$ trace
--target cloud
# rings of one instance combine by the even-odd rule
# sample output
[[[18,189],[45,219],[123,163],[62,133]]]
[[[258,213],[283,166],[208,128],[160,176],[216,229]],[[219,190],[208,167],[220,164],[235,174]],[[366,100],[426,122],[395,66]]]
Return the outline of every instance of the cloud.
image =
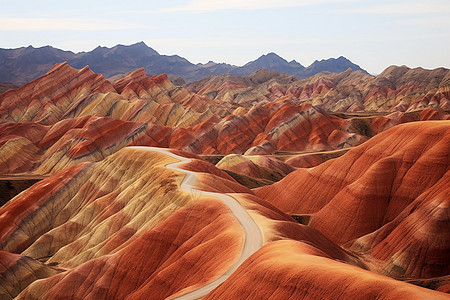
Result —
[[[99,31],[110,30],[133,29],[140,28],[137,25],[112,22],[107,22],[99,20],[83,19],[75,19],[41,18],[0,18],[0,31]]]
[[[370,14],[393,15],[412,15],[435,14],[446,14],[450,13],[450,5],[448,0],[431,0],[427,1],[418,1],[398,2],[380,4],[366,7],[362,8],[357,8],[346,11],[348,12],[355,13]]]
[[[411,25],[415,25],[423,27],[433,27],[446,28],[450,28],[450,18],[445,16],[438,16],[436,17],[430,17],[414,18],[403,20],[399,20],[398,23],[400,24]],[[446,37],[450,35],[449,31],[445,30],[446,34]]]
[[[338,3],[347,2],[353,2],[356,0],[225,0],[227,1],[219,0],[190,0],[187,4],[178,6],[161,9],[164,12],[188,12],[201,13],[230,10],[255,10],[283,8],[296,7],[321,4],[323,3],[340,2]]]

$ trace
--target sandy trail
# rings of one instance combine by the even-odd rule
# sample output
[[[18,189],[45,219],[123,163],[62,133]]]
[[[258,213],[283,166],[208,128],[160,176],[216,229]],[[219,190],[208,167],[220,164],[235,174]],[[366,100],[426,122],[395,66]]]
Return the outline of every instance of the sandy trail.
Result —
[[[191,159],[174,154],[165,149],[152,147],[136,146],[131,147],[132,148],[145,149],[151,151],[159,152],[177,159],[181,161],[165,165],[167,168],[186,174],[180,186],[181,190],[189,193],[218,198],[224,202],[229,208],[241,225],[245,233],[245,240],[241,255],[235,263],[223,274],[215,280],[202,287],[171,299],[198,299],[203,297],[223,282],[250,256],[263,246],[263,240],[261,230],[247,212],[236,199],[226,194],[198,190],[194,188],[197,175],[197,173],[179,168],[177,166],[187,163],[191,161]]]

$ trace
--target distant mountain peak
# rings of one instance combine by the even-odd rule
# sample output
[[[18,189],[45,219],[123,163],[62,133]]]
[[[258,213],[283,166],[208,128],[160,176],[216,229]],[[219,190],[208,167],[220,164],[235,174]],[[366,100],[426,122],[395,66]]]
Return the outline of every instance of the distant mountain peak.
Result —
[[[326,71],[334,73],[338,73],[343,72],[349,69],[355,71],[359,70],[368,73],[345,57],[341,55],[337,58],[331,58],[319,60],[316,60],[309,66],[304,70],[299,78],[305,78],[316,74],[321,72]]]
[[[11,82],[15,84],[22,84],[41,76],[55,64],[66,61],[72,66],[80,69],[89,64],[94,73],[101,73],[108,78],[120,74],[124,74],[143,67],[152,74],[160,74],[165,73],[182,77],[187,82],[197,81],[211,75],[230,74],[240,76],[247,76],[260,69],[264,69],[292,75],[299,79],[308,77],[323,71],[336,72],[342,72],[350,68],[355,71],[361,68],[342,56],[319,61],[317,60],[307,69],[295,60],[288,61],[274,52],[269,52],[242,66],[238,66],[210,61],[205,64],[193,64],[184,58],[177,55],[161,55],[142,41],[129,45],[117,45],[111,48],[102,46],[97,47],[91,51],[75,53],[48,46],[37,48],[31,46],[14,49],[0,49],[0,82]]]
[[[283,59],[281,58],[283,57],[281,57],[277,54],[273,52],[270,52],[268,53],[264,56],[271,57],[275,57]]]
[[[120,46],[126,47],[135,48],[150,49],[156,52],[155,50],[148,46],[145,42],[142,41],[134,44],[128,45],[130,46],[122,45]]]
[[[141,42],[138,42],[134,44],[131,45],[139,45],[143,46],[148,47],[144,41],[139,41]]]
[[[248,63],[243,66],[236,69],[231,72],[232,74],[242,76],[247,76],[260,69],[264,69],[276,71],[280,73],[287,73],[292,75],[304,69],[302,65],[296,62],[289,62],[277,54],[273,52],[269,52],[269,53],[262,55],[257,59]]]
[[[298,69],[304,69],[304,66],[303,66],[295,60],[293,60],[289,62],[285,59],[277,54],[273,52],[270,52],[265,55],[263,55],[256,60],[257,61],[269,61],[285,64],[290,67]],[[280,70],[275,70],[281,73],[283,73],[283,71],[280,72]]]
[[[104,49],[108,49],[109,48],[99,45],[97,47],[92,50],[95,51],[96,51]]]
[[[257,59],[255,61],[271,59],[269,60],[275,60],[282,61],[287,63],[287,61],[286,60],[275,53],[274,52],[270,52],[262,55]]]

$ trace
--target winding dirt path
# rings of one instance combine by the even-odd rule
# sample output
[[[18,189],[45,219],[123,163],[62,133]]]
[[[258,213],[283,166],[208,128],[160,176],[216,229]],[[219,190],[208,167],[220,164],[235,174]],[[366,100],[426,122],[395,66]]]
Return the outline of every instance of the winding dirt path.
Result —
[[[190,162],[191,159],[174,154],[165,149],[152,147],[134,146],[130,148],[134,148],[145,149],[150,151],[159,152],[177,159],[181,161],[168,164],[164,167],[186,174],[180,186],[181,190],[190,193],[218,198],[224,202],[229,208],[241,225],[245,233],[245,240],[241,255],[235,263],[223,274],[215,280],[202,287],[172,299],[184,300],[187,299],[199,299],[207,294],[223,282],[250,256],[263,246],[263,240],[261,230],[247,212],[236,199],[226,194],[198,190],[194,188],[197,176],[196,172],[185,170],[178,167],[180,165]]]

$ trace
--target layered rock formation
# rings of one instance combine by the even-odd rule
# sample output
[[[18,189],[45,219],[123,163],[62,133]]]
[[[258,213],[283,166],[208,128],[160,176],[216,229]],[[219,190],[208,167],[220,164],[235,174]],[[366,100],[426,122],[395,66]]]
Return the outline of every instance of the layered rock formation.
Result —
[[[354,266],[343,263],[335,259],[325,250],[321,250],[307,243],[290,241],[278,241],[264,247],[249,259],[226,282],[211,293],[204,299],[235,299],[239,298],[252,299],[267,299],[271,298],[278,299],[344,299],[357,298],[366,299],[371,297],[385,299],[449,299],[448,295],[407,284],[363,270]]]
[[[237,104],[203,96],[173,85],[164,74],[148,77],[142,68],[112,83],[101,75],[95,74],[88,67],[77,71],[66,63],[57,65],[44,76],[19,88],[0,95],[0,117],[2,130],[0,135],[1,173],[8,174],[32,171],[39,174],[55,173],[64,168],[85,161],[98,161],[127,145],[138,145],[168,147],[200,154],[272,154],[278,151],[317,151],[338,149],[356,145],[365,140],[352,126],[350,122],[328,114],[319,108],[306,104],[297,104],[294,98],[273,96],[255,105],[247,105],[237,108]],[[260,71],[251,76],[249,80],[256,83],[266,81],[266,72]]]
[[[178,167],[177,160],[168,152],[143,147],[123,149],[98,163],[83,163],[66,169],[36,184],[0,209],[0,258],[2,262],[2,296],[6,299],[39,299],[48,297],[82,299],[125,298],[130,299],[178,297],[200,297],[208,294],[207,298],[263,297],[274,296],[284,298],[301,296],[307,293],[313,298],[334,297],[381,297],[392,299],[415,296],[447,299],[444,294],[391,279],[365,270],[371,267],[356,256],[340,247],[312,227],[299,224],[284,213],[258,197],[212,165],[191,154],[180,152],[176,154],[190,156],[191,160]],[[230,207],[223,197],[229,197],[236,207]],[[257,293],[248,294],[248,286],[256,287]],[[253,237],[260,235],[260,239],[248,239],[249,232]],[[251,253],[243,254],[248,247],[254,248]],[[256,231],[247,231],[252,222]],[[238,217],[236,209],[245,213]],[[24,262],[28,268],[20,267]],[[244,259],[255,251],[250,258]]]
[[[0,299],[16,299],[197,298],[287,298],[291,297],[332,298],[449,298],[446,294],[421,288],[396,279],[400,279],[444,292],[449,290],[449,171],[450,129],[447,112],[440,108],[403,112],[416,107],[427,107],[437,99],[445,105],[447,96],[439,70],[424,78],[410,71],[392,70],[383,75],[393,90],[385,94],[373,93],[377,103],[385,103],[390,113],[330,113],[310,103],[319,99],[325,108],[358,80],[362,86],[373,79],[352,72],[313,78],[300,82],[290,76],[262,70],[246,78],[229,75],[208,79],[186,88],[174,86],[165,75],[147,76],[142,68],[111,82],[87,68],[78,70],[61,63],[35,81],[0,95],[0,174],[16,174],[23,179],[31,173],[51,175],[21,193],[0,208]],[[438,81],[443,94],[416,103],[416,96],[433,93]],[[209,154],[216,167],[196,154]],[[402,97],[404,106],[390,106]],[[364,102],[353,102],[362,107],[371,102]],[[171,150],[141,146],[167,147]],[[381,80],[378,87],[387,83]]]
[[[239,194],[230,194],[240,209],[247,210],[251,221],[261,233],[250,232],[257,235],[262,233],[262,244],[287,236],[302,238],[319,247],[329,247],[333,255],[354,265],[359,265],[358,259],[337,246],[313,229],[303,227],[276,209],[254,197],[251,191],[242,187],[225,174],[206,162],[198,159],[193,160],[182,168],[199,172],[194,182],[185,183],[183,171],[174,171],[165,166],[177,160],[169,156],[148,148],[126,148],[98,163],[83,163],[69,168],[36,184],[0,209],[0,247],[5,253],[5,261],[21,259],[20,252],[37,271],[28,270],[30,279],[15,287],[15,293],[5,294],[5,299],[9,299],[21,292],[17,299],[62,298],[67,297],[80,299],[119,298],[127,297],[139,299],[143,297],[161,298],[193,292],[224,274],[236,260],[248,246],[243,246],[247,224],[238,222],[235,214],[220,197],[226,192]],[[183,184],[193,184],[203,192],[196,194],[184,192]],[[21,271],[8,262],[4,271],[14,274]],[[16,278],[5,277],[5,287],[13,286]],[[47,279],[35,281],[36,277]],[[185,187],[191,191],[194,186]]]
[[[78,298],[105,297],[105,287],[110,297],[120,298],[142,288],[159,296],[172,294],[186,287],[200,285],[224,272],[239,252],[242,241],[239,224],[219,200],[187,194],[178,189],[184,174],[166,169],[164,165],[177,160],[168,156],[143,149],[125,149],[96,164],[84,163],[67,169],[37,184],[1,209],[1,249],[14,253],[22,253],[34,259],[62,268],[59,274],[33,284],[20,298],[33,299],[38,291],[41,298],[46,293],[59,299],[68,295]],[[166,287],[160,286],[161,276],[171,276],[174,270],[187,267],[197,269],[203,276],[198,278],[192,277],[190,271],[176,278],[174,282]],[[205,261],[221,255],[222,260],[209,263]],[[210,255],[201,257],[205,250]],[[218,242],[222,247],[212,247]],[[195,266],[188,262],[196,260]],[[200,217],[208,214],[208,218]]]
[[[252,81],[252,76],[240,79],[235,77],[231,79],[229,75],[214,76],[187,85],[187,89],[224,101],[232,101],[244,106],[256,100],[260,102],[283,96],[294,97],[297,101],[306,102],[332,112],[400,112],[420,110],[427,108],[439,108],[447,110],[450,108],[449,96],[450,78],[450,70],[443,68],[429,70],[418,68],[411,69],[404,66],[391,66],[376,77],[360,71],[347,70],[341,73],[321,73],[305,79],[299,80],[285,74],[277,75],[267,71],[258,71],[265,73],[265,81],[261,82]],[[229,84],[232,88],[229,93]]]
[[[2,284],[0,284],[0,299],[12,299],[16,296],[31,283],[39,279],[46,278],[57,274],[60,270],[42,263],[29,257],[4,251],[0,251],[0,279]]]
[[[114,86],[101,75],[93,73],[88,67],[81,70],[72,69],[66,62],[54,66],[46,75],[15,90],[10,90],[0,96],[0,120],[4,122],[37,122],[41,124],[52,125],[64,119],[82,117],[88,115],[96,115],[102,117],[110,117],[126,121],[149,122],[160,125],[179,126],[191,125],[191,118],[195,122],[207,120],[213,117],[212,112],[205,109],[205,104],[201,104],[202,99],[174,86],[165,75],[147,77],[143,69],[139,70],[120,80]],[[192,101],[193,96],[198,101]],[[206,97],[205,102],[211,102]]]
[[[274,204],[285,212],[296,214],[312,214],[310,225],[323,233],[336,243],[350,246],[356,251],[368,253],[381,261],[383,272],[398,277],[428,278],[448,275],[449,265],[442,260],[450,250],[448,207],[448,195],[450,135],[450,127],[448,121],[429,121],[396,126],[379,135],[337,159],[328,161],[312,169],[301,169],[293,172],[276,184],[259,189],[256,194]]]
[[[448,69],[442,68],[427,70],[420,68],[411,69],[407,67],[391,66],[376,77],[365,74],[359,71],[352,72],[348,71],[339,74],[319,75],[300,81],[296,85],[296,92],[300,94],[299,98],[307,100],[314,105],[320,105],[325,109],[331,111],[368,111],[372,112],[411,111],[427,108],[436,108],[449,109],[450,104],[449,99],[450,73]]]
[[[272,157],[266,156],[260,156],[242,155],[232,154],[226,156],[216,164],[217,168],[259,179],[263,179],[271,181],[272,183],[281,179],[291,172],[295,170],[292,166]]]

